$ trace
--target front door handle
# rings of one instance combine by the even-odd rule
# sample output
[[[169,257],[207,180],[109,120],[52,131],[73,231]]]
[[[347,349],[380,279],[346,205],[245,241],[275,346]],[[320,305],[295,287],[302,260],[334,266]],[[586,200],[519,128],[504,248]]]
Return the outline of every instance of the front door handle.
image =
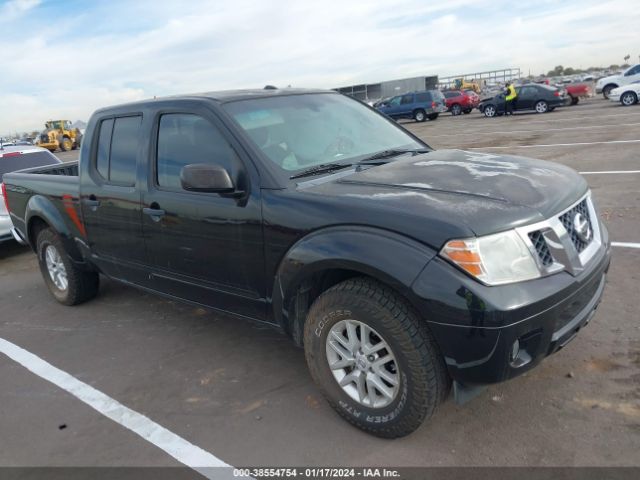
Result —
[[[89,197],[84,199],[83,202],[85,205],[89,207],[92,211],[96,211],[97,207],[101,206],[100,205],[100,201],[98,200],[97,199],[95,195],[90,195]]]

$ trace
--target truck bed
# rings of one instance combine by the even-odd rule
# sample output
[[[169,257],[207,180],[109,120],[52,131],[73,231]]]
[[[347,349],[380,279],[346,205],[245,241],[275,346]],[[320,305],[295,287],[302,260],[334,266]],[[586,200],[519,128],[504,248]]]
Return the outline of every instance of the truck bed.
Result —
[[[73,209],[79,214],[78,202],[79,194],[78,161],[41,167],[36,167],[4,174],[3,180],[5,187],[11,212],[11,217],[14,225],[23,239],[28,239],[28,213],[41,208],[53,209],[57,210],[57,217],[67,224],[73,235],[80,235],[82,229],[70,221],[69,210]]]

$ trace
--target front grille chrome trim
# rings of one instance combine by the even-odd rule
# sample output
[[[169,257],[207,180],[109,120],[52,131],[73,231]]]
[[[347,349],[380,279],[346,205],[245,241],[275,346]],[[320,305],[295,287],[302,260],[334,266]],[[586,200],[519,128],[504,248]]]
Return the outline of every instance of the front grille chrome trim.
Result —
[[[546,276],[564,270],[574,276],[583,271],[589,262],[601,247],[602,242],[598,216],[591,198],[591,192],[589,191],[569,207],[557,213],[547,220],[515,229],[531,253],[542,275]],[[579,253],[569,233],[560,219],[564,214],[572,210],[585,200],[593,233],[593,237],[590,243]],[[544,238],[553,259],[552,263],[544,263],[531,239],[530,234],[540,232]]]

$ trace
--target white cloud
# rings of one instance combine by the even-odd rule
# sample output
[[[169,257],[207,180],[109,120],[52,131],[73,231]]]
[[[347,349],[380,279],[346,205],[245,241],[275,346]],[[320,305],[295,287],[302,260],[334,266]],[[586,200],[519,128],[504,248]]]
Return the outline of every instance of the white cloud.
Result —
[[[12,21],[34,8],[38,6],[41,2],[41,0],[9,0],[0,7],[0,23],[5,22]]]
[[[620,63],[627,52],[635,59],[639,34],[629,26],[637,24],[640,17],[634,1],[604,2],[593,1],[517,3],[505,2],[452,0],[435,3],[418,0],[293,2],[240,0],[222,1],[159,2],[150,0],[124,3],[96,11],[67,12],[59,18],[44,18],[38,24],[36,10],[19,20],[20,28],[5,36],[0,28],[0,52],[20,52],[0,74],[0,132],[37,128],[49,117],[85,119],[99,106],[158,95],[233,88],[259,87],[268,84],[308,87],[329,87],[430,74],[446,75],[516,66],[537,74],[558,64],[587,67],[596,64]],[[34,1],[7,2],[2,9],[20,9]]]

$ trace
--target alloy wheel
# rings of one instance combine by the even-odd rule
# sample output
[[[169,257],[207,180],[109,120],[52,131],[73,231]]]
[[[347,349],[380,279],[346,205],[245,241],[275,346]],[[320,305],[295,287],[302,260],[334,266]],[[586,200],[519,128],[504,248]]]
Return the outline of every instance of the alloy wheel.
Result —
[[[57,249],[52,245],[48,245],[45,250],[45,260],[48,273],[55,286],[61,291],[65,291],[68,286],[67,272],[61,257]]]
[[[389,345],[378,332],[364,323],[356,320],[348,319],[336,323],[329,332],[326,342],[326,353],[329,366],[336,381],[343,391],[359,404],[371,408],[384,408],[391,404],[398,395],[400,381],[399,366],[395,356]]]

